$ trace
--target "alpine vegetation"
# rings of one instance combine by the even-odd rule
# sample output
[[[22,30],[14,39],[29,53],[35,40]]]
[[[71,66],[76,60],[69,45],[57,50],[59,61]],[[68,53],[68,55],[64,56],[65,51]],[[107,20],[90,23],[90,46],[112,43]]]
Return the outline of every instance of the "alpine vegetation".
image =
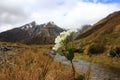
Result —
[[[56,37],[55,42],[55,46],[54,44],[53,50],[58,52],[60,54],[66,57],[71,63],[73,71],[73,77],[75,80],[75,69],[72,61],[74,57],[74,53],[73,49],[75,49],[73,47],[74,35],[77,31],[78,30],[67,30],[69,31],[65,31],[61,33],[60,34],[60,35]]]

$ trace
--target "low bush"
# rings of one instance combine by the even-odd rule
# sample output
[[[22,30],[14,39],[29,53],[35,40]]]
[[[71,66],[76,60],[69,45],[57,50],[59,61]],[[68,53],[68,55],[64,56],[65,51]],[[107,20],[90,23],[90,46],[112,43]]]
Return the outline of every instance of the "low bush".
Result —
[[[81,75],[79,76],[74,80],[85,80],[85,76],[83,75]]]
[[[112,57],[120,57],[120,47],[114,47],[116,48],[112,48],[109,53],[109,56]]]
[[[73,51],[77,53],[83,53],[84,52],[84,48],[77,48],[79,49],[74,48]]]
[[[102,45],[97,44],[93,44],[89,46],[88,51],[89,54],[99,54],[104,52],[105,51],[105,47]]]

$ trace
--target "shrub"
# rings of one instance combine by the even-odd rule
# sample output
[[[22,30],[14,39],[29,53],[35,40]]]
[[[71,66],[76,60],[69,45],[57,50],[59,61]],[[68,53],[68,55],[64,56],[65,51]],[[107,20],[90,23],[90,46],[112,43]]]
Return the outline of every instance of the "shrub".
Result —
[[[77,53],[83,53],[84,52],[84,48],[80,48],[78,49],[74,48],[73,51]]]
[[[85,80],[85,76],[83,75],[79,75],[76,80]]]
[[[88,51],[89,54],[99,54],[104,52],[105,51],[105,47],[102,45],[97,44],[93,44],[89,46]]]
[[[120,47],[114,47],[116,48],[112,48],[109,53],[109,56],[112,57],[120,57]]]

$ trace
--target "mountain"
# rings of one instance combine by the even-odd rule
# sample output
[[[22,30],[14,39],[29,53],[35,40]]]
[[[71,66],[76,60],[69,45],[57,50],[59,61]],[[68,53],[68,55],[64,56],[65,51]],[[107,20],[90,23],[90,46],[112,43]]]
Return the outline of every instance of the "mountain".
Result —
[[[88,24],[85,25],[82,25],[81,28],[78,28],[76,33],[75,36],[74,34],[75,38],[81,33],[90,27],[92,26]]]
[[[103,65],[111,66],[112,68],[114,67],[120,69],[120,11],[115,11],[117,12],[112,13],[96,23],[87,29],[82,32],[83,33],[78,34],[78,35],[74,43],[76,49],[74,49],[75,53],[79,53],[75,56],[78,57],[80,59],[81,59],[97,63]]]
[[[84,31],[78,35],[76,39],[82,39],[87,40],[85,41],[92,43],[90,42],[94,43],[92,42],[97,43],[112,44],[116,44],[114,45],[120,44],[120,11],[117,11],[109,15],[105,18],[101,20],[89,28]]]
[[[56,36],[60,34],[60,32],[64,31],[65,30],[57,26],[54,22],[50,22],[43,24],[37,25],[34,20],[33,22],[26,24],[20,27],[16,28],[0,33],[0,41],[9,42],[20,42],[28,44],[49,44],[53,43]]]

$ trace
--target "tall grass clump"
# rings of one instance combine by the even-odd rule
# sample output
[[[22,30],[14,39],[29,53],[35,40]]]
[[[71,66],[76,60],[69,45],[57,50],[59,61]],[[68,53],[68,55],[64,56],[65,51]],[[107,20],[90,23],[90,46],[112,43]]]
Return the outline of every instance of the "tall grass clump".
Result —
[[[62,80],[66,80],[66,77],[68,77],[71,75],[66,75],[70,69],[70,68],[59,63],[54,61],[53,60],[51,57],[45,54],[49,49],[49,47],[52,47],[48,45],[43,45],[39,47],[38,48],[37,46],[37,50],[33,50],[36,48],[36,46],[32,46],[27,48],[27,49],[22,50],[22,49],[17,53],[13,56],[8,57],[10,56],[5,55],[5,57],[1,57],[1,54],[0,57],[0,80],[61,80],[62,77]],[[70,79],[71,78],[67,79],[70,80]]]

